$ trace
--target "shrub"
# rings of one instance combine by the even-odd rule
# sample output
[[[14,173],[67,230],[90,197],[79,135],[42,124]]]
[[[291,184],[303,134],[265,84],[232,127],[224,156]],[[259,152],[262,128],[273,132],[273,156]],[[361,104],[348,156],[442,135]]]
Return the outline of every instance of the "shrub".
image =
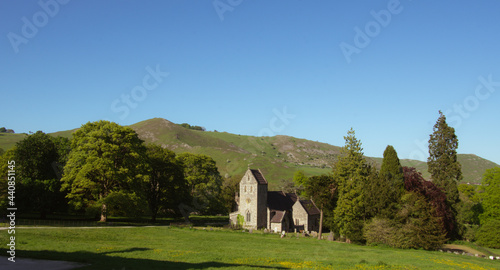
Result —
[[[366,224],[363,231],[363,235],[365,238],[368,245],[381,244],[391,246],[396,246],[396,241],[395,237],[397,230],[389,219],[381,218],[373,218],[370,222]]]
[[[491,248],[500,248],[500,220],[492,219],[491,219],[481,226],[479,230],[477,231],[476,235],[477,243],[483,246]]]

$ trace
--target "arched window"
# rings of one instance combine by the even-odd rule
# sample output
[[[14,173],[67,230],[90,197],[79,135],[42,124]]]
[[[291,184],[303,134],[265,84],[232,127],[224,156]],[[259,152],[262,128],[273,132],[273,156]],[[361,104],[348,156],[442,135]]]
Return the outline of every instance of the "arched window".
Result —
[[[253,187],[251,185],[250,187],[250,193],[254,192],[253,191]]]
[[[249,222],[251,221],[251,215],[250,211],[247,211],[246,216],[246,221]]]

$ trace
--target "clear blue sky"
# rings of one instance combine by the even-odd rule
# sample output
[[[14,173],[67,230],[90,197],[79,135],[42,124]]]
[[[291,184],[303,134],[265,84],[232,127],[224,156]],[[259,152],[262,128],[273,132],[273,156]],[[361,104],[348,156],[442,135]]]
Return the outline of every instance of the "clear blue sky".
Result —
[[[176,123],[187,123],[204,126],[208,129],[248,135],[287,135],[343,146],[346,132],[352,127],[363,144],[365,155],[380,157],[388,144],[394,145],[400,158],[425,159],[427,141],[441,109],[459,137],[459,153],[472,153],[499,163],[500,69],[500,1],[470,1],[266,1],[260,0],[172,1],[100,1],[58,0],[24,1],[0,0],[0,87],[3,111],[0,124],[17,132],[37,131],[52,132],[76,128],[89,121],[104,119],[127,125],[155,117],[161,117]]]

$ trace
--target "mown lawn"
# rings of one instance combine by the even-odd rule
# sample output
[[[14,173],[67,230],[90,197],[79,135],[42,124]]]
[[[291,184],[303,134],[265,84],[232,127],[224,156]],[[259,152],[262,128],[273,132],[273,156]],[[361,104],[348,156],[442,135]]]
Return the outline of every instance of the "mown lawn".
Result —
[[[17,256],[23,257],[81,262],[91,265],[79,269],[249,269],[293,269],[297,268],[310,269],[500,269],[500,261],[492,261],[485,259],[438,252],[431,252],[420,250],[402,250],[379,247],[369,247],[304,238],[297,238],[294,234],[282,239],[277,234],[249,233],[214,229],[210,230],[168,227],[141,227],[129,228],[117,227],[81,229],[67,228],[34,228],[16,230],[16,240]],[[1,253],[6,255],[7,231],[0,231]]]

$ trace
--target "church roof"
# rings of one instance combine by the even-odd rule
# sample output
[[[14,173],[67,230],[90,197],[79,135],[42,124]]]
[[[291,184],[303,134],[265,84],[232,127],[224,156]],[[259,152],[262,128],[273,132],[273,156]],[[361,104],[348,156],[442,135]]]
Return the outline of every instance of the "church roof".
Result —
[[[291,193],[285,194],[284,192],[280,191],[268,191],[267,198],[267,204],[270,210],[278,210],[283,211],[287,210],[292,209],[294,203],[294,199],[292,198],[295,198],[295,202],[296,200],[296,195],[293,197]]]
[[[285,211],[275,211],[275,215],[273,217],[270,222],[273,223],[281,223],[285,214]]]
[[[267,185],[268,183],[264,176],[263,175],[259,170],[250,169],[250,170],[254,177],[257,181],[259,185]]]
[[[306,211],[308,215],[316,215],[320,214],[320,211],[314,203],[310,200],[299,200],[299,201]]]

